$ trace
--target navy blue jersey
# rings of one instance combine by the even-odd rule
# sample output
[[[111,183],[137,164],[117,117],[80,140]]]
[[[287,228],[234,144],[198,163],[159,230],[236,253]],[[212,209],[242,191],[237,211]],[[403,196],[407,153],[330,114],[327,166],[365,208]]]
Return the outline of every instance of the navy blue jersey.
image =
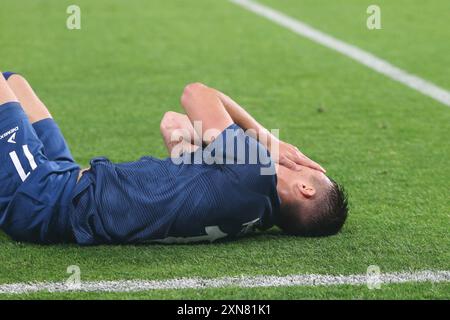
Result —
[[[199,148],[196,152],[162,160],[151,157],[144,157],[135,162],[115,164],[104,158],[92,159],[90,169],[84,173],[76,188],[73,200],[74,210],[71,216],[74,235],[78,243],[84,245],[108,243],[148,243],[152,242],[173,243],[181,243],[197,241],[210,241],[240,236],[257,227],[263,229],[271,227],[276,221],[280,203],[276,188],[277,182],[273,164],[267,151],[259,142],[245,134],[239,126],[233,124],[204,149]]]
[[[65,141],[56,123],[51,118],[38,121],[32,125],[18,102],[10,102],[0,106],[0,229],[16,240],[43,243],[49,243],[73,241],[72,228],[70,221],[71,202],[79,170],[72,157]]]

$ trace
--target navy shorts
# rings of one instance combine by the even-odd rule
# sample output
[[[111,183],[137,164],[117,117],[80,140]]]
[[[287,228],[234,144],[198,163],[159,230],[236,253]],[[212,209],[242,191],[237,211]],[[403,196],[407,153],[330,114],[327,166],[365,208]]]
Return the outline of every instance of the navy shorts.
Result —
[[[53,119],[48,118],[31,124],[19,103],[15,102],[10,102],[0,106],[0,171],[0,228],[15,240],[44,243],[65,242],[73,239],[69,217],[72,194],[77,180],[79,169],[72,156],[63,135]]]

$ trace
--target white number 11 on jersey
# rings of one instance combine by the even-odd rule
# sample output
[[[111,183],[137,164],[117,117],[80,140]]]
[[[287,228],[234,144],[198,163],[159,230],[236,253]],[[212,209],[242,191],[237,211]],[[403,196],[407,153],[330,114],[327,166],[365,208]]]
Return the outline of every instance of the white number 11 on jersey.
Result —
[[[30,172],[25,173],[25,172],[20,161],[16,152],[12,150],[9,154],[12,161],[22,181],[23,181],[27,178],[30,173]],[[29,162],[31,169],[34,170],[37,166],[33,156],[30,151],[28,147],[28,145],[23,145],[22,148],[25,155]]]

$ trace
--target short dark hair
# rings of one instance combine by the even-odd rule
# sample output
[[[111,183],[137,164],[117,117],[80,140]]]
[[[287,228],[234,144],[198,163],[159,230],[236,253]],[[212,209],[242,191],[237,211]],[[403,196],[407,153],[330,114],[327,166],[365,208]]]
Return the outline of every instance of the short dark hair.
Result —
[[[289,234],[301,236],[312,237],[328,236],[336,234],[340,231],[345,222],[348,215],[348,199],[346,191],[342,186],[332,179],[330,179],[331,185],[317,201],[314,205],[314,209],[304,208],[300,203],[284,206],[282,215],[284,220],[281,224],[282,229]],[[308,214],[302,215],[298,213],[305,210],[309,210]]]

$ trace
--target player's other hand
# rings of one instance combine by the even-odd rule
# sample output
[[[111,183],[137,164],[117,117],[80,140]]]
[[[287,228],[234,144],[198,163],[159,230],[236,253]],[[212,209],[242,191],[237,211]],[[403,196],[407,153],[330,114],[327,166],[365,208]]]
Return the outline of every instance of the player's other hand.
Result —
[[[278,143],[279,147],[278,158],[276,155],[274,160],[280,164],[290,169],[295,170],[300,170],[301,166],[305,166],[325,173],[327,171],[323,167],[303,154],[297,147],[283,141],[277,139],[271,143]]]

